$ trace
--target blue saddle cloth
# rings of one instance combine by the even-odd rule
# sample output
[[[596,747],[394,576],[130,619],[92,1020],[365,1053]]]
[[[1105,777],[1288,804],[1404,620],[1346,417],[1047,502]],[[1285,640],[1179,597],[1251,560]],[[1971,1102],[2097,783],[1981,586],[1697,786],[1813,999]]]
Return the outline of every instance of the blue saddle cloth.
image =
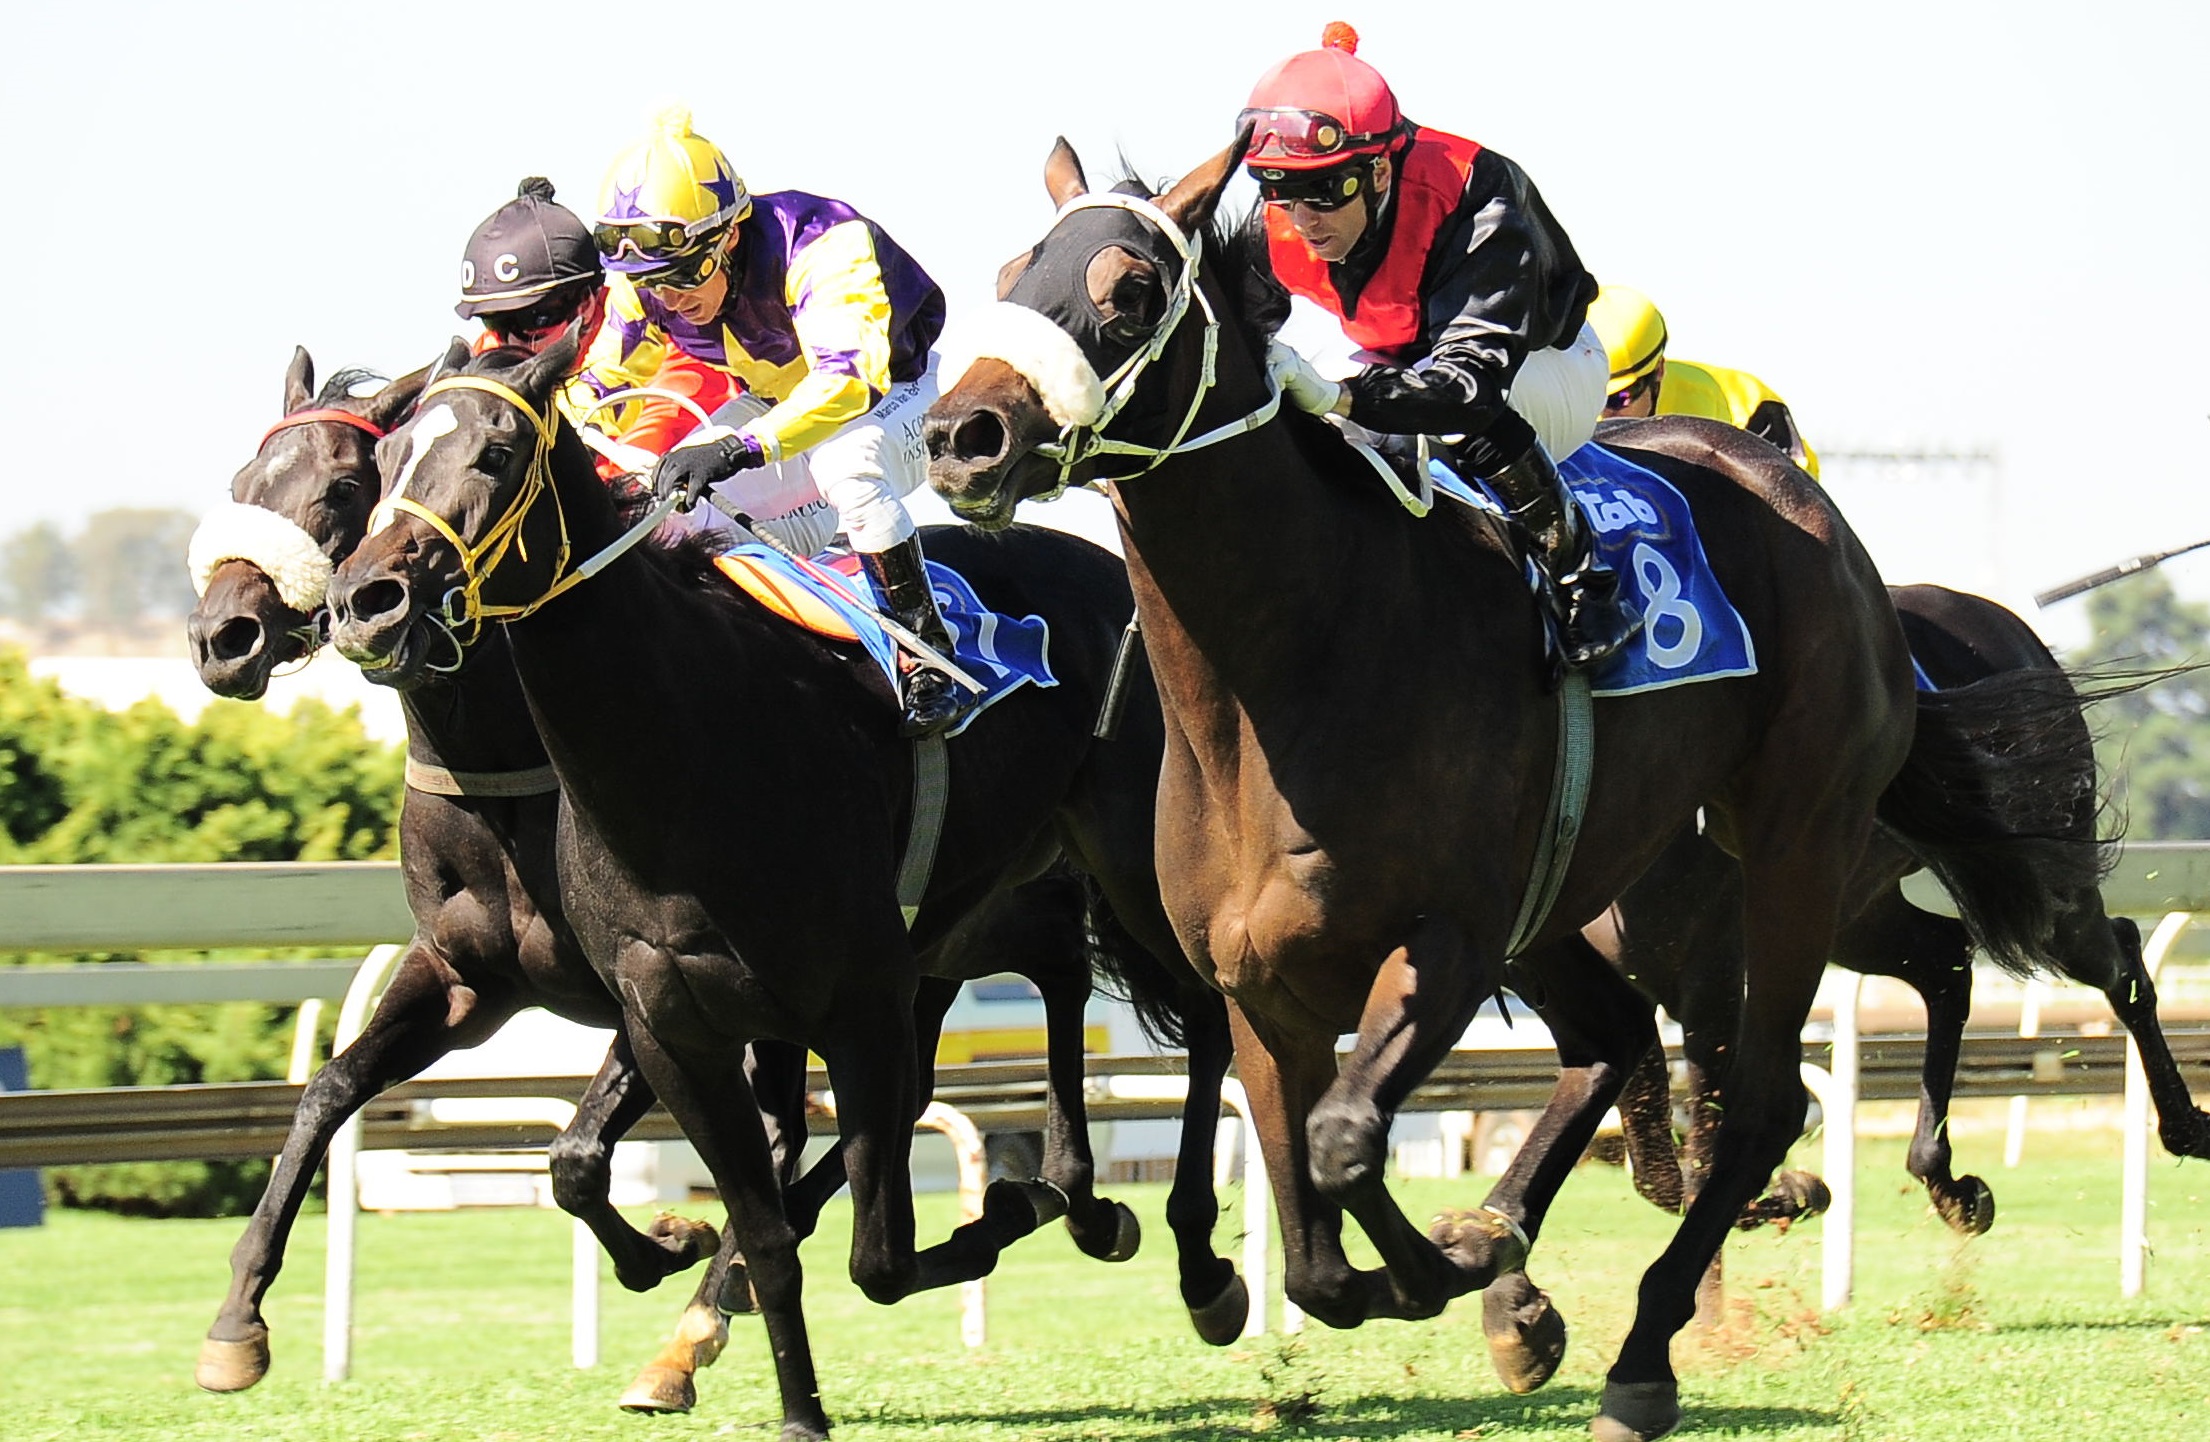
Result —
[[[1025,685],[1053,687],[1059,683],[1049,664],[1049,622],[1038,616],[1015,617],[989,610],[962,575],[933,559],[927,563],[933,594],[953,643],[953,660],[985,686],[976,708],[949,735],[958,735],[988,708]],[[896,691],[899,684],[898,647],[860,597],[882,607],[884,601],[854,557],[830,557],[798,562],[765,545],[746,543],[727,552],[779,573],[812,592],[845,619]]]
[[[1725,594],[1704,553],[1686,498],[1658,474],[1596,444],[1587,444],[1559,463],[1558,470],[1581,503],[1595,536],[1598,556],[1620,574],[1625,589],[1644,615],[1643,632],[1590,676],[1594,695],[1623,695],[1721,678],[1757,674],[1754,646],[1745,622]],[[1500,509],[1495,499],[1469,485],[1439,462],[1430,463],[1438,488],[1485,509]]]

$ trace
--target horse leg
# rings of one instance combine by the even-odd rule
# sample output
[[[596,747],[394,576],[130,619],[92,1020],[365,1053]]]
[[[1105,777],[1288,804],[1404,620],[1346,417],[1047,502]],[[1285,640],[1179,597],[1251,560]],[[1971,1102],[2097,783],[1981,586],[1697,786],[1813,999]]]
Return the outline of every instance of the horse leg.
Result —
[[[1695,1315],[1697,1286],[1739,1215],[1799,1135],[1808,1100],[1800,1079],[1801,1028],[1818,986],[1838,917],[1841,881],[1862,849],[1865,825],[1853,837],[1827,836],[1794,844],[1745,846],[1747,989],[1727,1075],[1727,1106],[1719,1121],[1711,1168],[1674,1238],[1640,1283],[1635,1320],[1607,1377],[1600,1413],[1591,1428],[1599,1442],[1646,1442],[1673,1430],[1680,1421],[1678,1383],[1669,1360],[1670,1339]]]
[[[476,1044],[496,1030],[518,1007],[513,997],[484,998],[418,935],[403,957],[362,1034],[309,1079],[264,1193],[232,1254],[230,1289],[204,1341],[194,1373],[199,1387],[224,1393],[249,1388],[267,1374],[271,1352],[260,1304],[280,1271],[288,1237],[316,1171],[338,1129],[372,1097],[414,1075],[454,1048]]]
[[[637,1232],[610,1203],[612,1146],[652,1107],[656,1097],[638,1073],[626,1036],[618,1032],[606,1058],[577,1107],[574,1117],[548,1147],[548,1168],[554,1201],[562,1210],[586,1224],[612,1260],[617,1280],[630,1291],[645,1291],[718,1249],[720,1238],[711,1225],[662,1213],[646,1233]]]
[[[1176,1170],[1167,1201],[1167,1220],[1176,1240],[1181,1295],[1200,1338],[1214,1346],[1226,1346],[1240,1338],[1249,1314],[1249,1290],[1232,1262],[1215,1254],[1211,1238],[1219,1212],[1213,1181],[1223,1078],[1232,1055],[1225,1000],[1210,989],[1192,988],[1185,992],[1184,1012],[1187,1032],[1187,1084]]]
[[[1463,1218],[1447,1218],[1434,1238],[1412,1226],[1388,1191],[1384,1172],[1390,1124],[1404,1101],[1460,1039],[1480,1004],[1498,992],[1502,968],[1485,964],[1453,921],[1429,916],[1384,961],[1374,979],[1359,1021],[1356,1044],[1307,1122],[1312,1180],[1321,1194],[1354,1215],[1384,1261],[1391,1294],[1379,1315],[1421,1318],[1436,1315],[1455,1295],[1488,1286],[1500,1272],[1516,1269],[1526,1258],[1516,1219],[1485,1211],[1470,1229]]]
[[[1314,1186],[1309,1159],[1308,1118],[1336,1077],[1335,1037],[1327,1032],[1290,1033],[1265,1015],[1250,1013],[1230,999],[1227,1005],[1237,1073],[1246,1093],[1268,1172],[1283,1242],[1283,1284],[1286,1297],[1313,1317],[1334,1328],[1354,1328],[1369,1317],[1374,1294],[1387,1295],[1378,1275],[1353,1269],[1342,1248],[1341,1210]]]
[[[1607,1110],[1618,1100],[1630,1074],[1659,1046],[1649,1002],[1576,935],[1511,969],[1515,984],[1552,1032],[1561,1062],[1560,1080],[1537,1124],[1478,1213],[1448,1213],[1430,1233],[1459,1266],[1478,1271],[1507,1245],[1520,1254],[1520,1264],[1507,1267],[1483,1293],[1483,1327],[1494,1367],[1510,1392],[1525,1395],[1546,1384],[1562,1360],[1567,1342],[1566,1325],[1546,1294],[1530,1279],[1523,1264],[1557,1192],[1585,1152]]]
[[[2158,1018],[2156,990],[2144,964],[2139,928],[2130,919],[2106,917],[2098,893],[2075,906],[2060,923],[2057,950],[2067,974],[2102,989],[2115,1014],[2137,1042],[2152,1099],[2158,1111],[2160,1139],[2166,1150],[2177,1156],[2210,1160],[2210,1116],[2195,1106],[2187,1081],[2171,1052]]]
[[[1937,1213],[1952,1230],[1968,1236],[1986,1233],[1995,1218],[1995,1201],[1989,1184],[1974,1175],[1954,1177],[1948,1123],[1957,1066],[1971,1005],[1972,982],[1969,939],[1961,921],[1916,909],[1892,889],[1843,931],[1836,944],[1836,963],[1865,973],[1891,975],[1914,987],[1926,1007],[1927,1035],[1916,1124],[1907,1159],[1907,1171],[1925,1185]]]
[[[1685,1207],[1681,1157],[1674,1138],[1668,1058],[1660,1040],[1639,1059],[1629,1074],[1618,1100],[1633,1186],[1638,1194],[1660,1210],[1679,1215]]]
[[[783,1213],[780,1178],[759,1105],[746,1078],[741,1049],[733,1057],[687,1056],[679,1063],[632,1017],[627,1028],[639,1069],[700,1154],[728,1208],[728,1232],[717,1254],[715,1272],[727,1277],[725,1261],[742,1253],[751,1291],[768,1334],[783,1409],[782,1442],[821,1442],[829,1436],[829,1422],[822,1407],[802,1306],[802,1272],[795,1235]],[[695,1372],[717,1358],[728,1337],[727,1312],[707,1297],[705,1285],[685,1310],[672,1339],[621,1399],[625,1409],[659,1411],[687,1410],[695,1404]]]
[[[1088,967],[1078,948],[1069,959],[1075,964],[1065,972],[1038,966],[1046,975],[1032,978],[1042,995],[1047,1027],[1047,1123],[1041,1179],[1058,1188],[1066,1200],[1065,1225],[1080,1251],[1095,1259],[1117,1263],[1133,1258],[1140,1244],[1140,1224],[1128,1206],[1098,1196],[1095,1191],[1095,1164],[1084,1098],[1086,1071],[1084,1047],[1085,1012],[1091,989]]]

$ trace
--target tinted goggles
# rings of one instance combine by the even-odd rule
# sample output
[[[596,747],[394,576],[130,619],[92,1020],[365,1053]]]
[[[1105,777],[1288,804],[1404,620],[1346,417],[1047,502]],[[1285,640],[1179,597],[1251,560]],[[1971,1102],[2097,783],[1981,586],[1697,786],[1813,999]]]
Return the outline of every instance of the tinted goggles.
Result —
[[[1346,206],[1364,190],[1363,167],[1351,166],[1322,171],[1286,171],[1259,166],[1252,169],[1265,203],[1279,206],[1304,205],[1319,211],[1334,211]]]
[[[683,250],[707,232],[705,228],[697,228],[682,222],[647,219],[628,223],[599,222],[593,229],[594,242],[601,255],[609,259],[620,259],[626,252],[642,258]]]
[[[1317,159],[1339,154],[1347,149],[1372,148],[1387,138],[1384,134],[1350,134],[1338,119],[1323,112],[1295,109],[1246,109],[1239,115],[1238,126],[1252,126],[1252,138],[1246,150],[1246,159],[1260,165],[1269,157],[1288,159]]]
[[[521,310],[482,316],[487,328],[500,335],[532,340],[564,328],[572,322],[588,299],[589,292],[551,296]]]
[[[722,246],[709,245],[687,255],[676,257],[663,267],[633,274],[631,279],[640,288],[689,291],[704,285],[720,269],[724,256]]]

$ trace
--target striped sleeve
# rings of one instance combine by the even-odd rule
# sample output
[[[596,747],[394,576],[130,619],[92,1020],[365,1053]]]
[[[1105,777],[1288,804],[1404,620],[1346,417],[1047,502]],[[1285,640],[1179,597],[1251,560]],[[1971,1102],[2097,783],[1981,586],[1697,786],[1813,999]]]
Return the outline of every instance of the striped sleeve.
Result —
[[[797,252],[788,267],[785,297],[807,366],[807,373],[775,407],[742,429],[757,441],[771,461],[808,449],[869,410],[890,388],[893,309],[868,225],[854,219],[830,227]]]

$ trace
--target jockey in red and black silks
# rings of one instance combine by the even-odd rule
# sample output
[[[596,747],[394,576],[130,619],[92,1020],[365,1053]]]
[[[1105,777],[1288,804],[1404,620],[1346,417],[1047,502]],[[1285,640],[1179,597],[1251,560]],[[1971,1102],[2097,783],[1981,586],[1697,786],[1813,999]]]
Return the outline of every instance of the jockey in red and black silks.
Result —
[[[1290,57],[1260,80],[1241,119],[1252,129],[1245,159],[1265,202],[1253,217],[1275,285],[1274,315],[1285,316],[1288,295],[1302,296],[1333,315],[1360,350],[1365,367],[1338,383],[1321,377],[1295,352],[1277,342],[1268,361],[1290,402],[1314,413],[1333,414],[1379,436],[1428,436],[1447,442],[1458,465],[1486,483],[1538,539],[1542,563],[1564,594],[1567,659],[1582,666],[1606,657],[1635,634],[1640,620],[1619,595],[1617,577],[1593,559],[1590,531],[1551,460],[1585,444],[1602,412],[1609,363],[1584,319],[1599,287],[1530,179],[1516,163],[1476,142],[1406,121],[1386,80],[1354,54],[1358,36],[1339,22],[1328,27],[1321,48]]]

